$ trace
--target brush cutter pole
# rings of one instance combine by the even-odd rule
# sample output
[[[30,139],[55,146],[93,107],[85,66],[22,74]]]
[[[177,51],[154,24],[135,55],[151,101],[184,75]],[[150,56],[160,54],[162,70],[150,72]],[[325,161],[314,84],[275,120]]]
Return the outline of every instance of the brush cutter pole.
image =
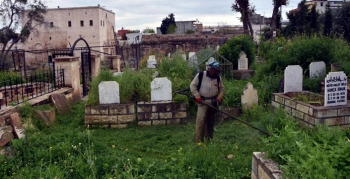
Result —
[[[235,117],[228,113],[217,108],[210,104],[204,103],[200,103],[208,106],[209,106],[209,107],[214,109],[224,114],[225,114],[234,119],[251,127],[259,131],[268,136],[270,136],[270,134],[269,133],[258,128],[250,124]],[[195,97],[191,94],[186,93],[186,91],[187,91],[191,90],[189,88],[187,89],[177,91],[178,94],[181,94],[186,96],[191,99],[195,100]]]

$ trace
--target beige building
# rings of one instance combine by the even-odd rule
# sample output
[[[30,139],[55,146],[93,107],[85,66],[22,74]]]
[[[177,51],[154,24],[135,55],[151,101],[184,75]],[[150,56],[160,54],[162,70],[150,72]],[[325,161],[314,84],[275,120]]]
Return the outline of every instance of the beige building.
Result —
[[[69,48],[73,45],[75,41],[81,37],[85,39],[89,45],[95,51],[97,51],[115,54],[115,47],[101,47],[103,46],[115,44],[114,36],[115,22],[115,13],[99,6],[64,8],[57,8],[47,9],[45,16],[46,25],[37,26],[38,33],[32,33],[28,39],[23,45],[23,49],[28,50],[42,50],[60,48]],[[37,53],[32,59],[37,62],[45,62],[48,54],[42,54],[40,58]],[[75,47],[84,47],[87,45],[81,40]],[[22,23],[26,22],[26,12],[24,12]],[[75,55],[80,56],[79,52],[75,52]],[[28,58],[27,53],[25,58]]]

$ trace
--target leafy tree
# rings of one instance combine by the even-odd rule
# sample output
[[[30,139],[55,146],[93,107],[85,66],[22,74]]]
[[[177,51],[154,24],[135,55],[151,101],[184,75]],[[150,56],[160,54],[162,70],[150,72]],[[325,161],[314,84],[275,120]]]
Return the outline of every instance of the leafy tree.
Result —
[[[331,11],[329,3],[328,4],[327,2],[325,15],[324,22],[323,35],[325,36],[329,36],[332,31],[333,26],[332,22],[333,24],[333,18],[332,11]]]
[[[142,33],[155,33],[154,29],[152,29],[148,27],[142,31],[144,32]]]
[[[305,32],[309,24],[308,18],[309,20],[309,14],[308,5],[304,4],[307,2],[304,0],[303,0],[298,4],[298,8],[295,10],[289,13],[287,13],[287,18],[288,18],[290,22],[289,24],[284,31],[285,33],[286,31],[290,34],[283,34],[286,36],[292,36],[296,34],[294,33],[301,34]]]
[[[172,34],[176,32],[176,28],[177,28],[175,24],[170,24],[167,29],[166,34]]]
[[[0,43],[2,44],[2,48],[0,50],[0,69],[4,69],[5,61],[10,49],[17,43],[20,41],[25,41],[29,36],[31,32],[35,33],[36,27],[45,23],[44,20],[44,16],[43,16],[46,12],[46,8],[47,8],[41,0],[35,0],[34,2],[30,2],[27,0],[2,0],[0,3],[0,19],[4,22],[4,26],[0,30]],[[21,16],[25,10],[27,13],[27,18],[21,17]],[[26,20],[25,21],[21,24],[22,19]],[[20,29],[19,25],[22,25],[22,29]],[[18,29],[21,32],[17,33]]]
[[[250,21],[250,17],[255,11],[255,7],[253,6],[251,7],[249,3],[249,0],[235,0],[235,4],[234,2],[231,7],[232,11],[238,12],[241,13],[241,21],[243,22],[243,26],[244,34],[250,35],[253,36],[253,31],[252,26]]]
[[[162,23],[160,29],[162,33],[163,34],[167,34],[174,33],[176,28],[175,17],[176,16],[172,13],[167,16],[169,17],[164,18],[162,21]]]
[[[186,34],[192,34],[196,31],[192,30],[188,30],[187,29]]]
[[[316,6],[312,6],[312,7],[311,11],[309,15],[310,29],[308,30],[312,30],[308,32],[311,34],[313,32],[318,32],[319,30],[319,26],[318,19],[319,15],[317,11],[316,13]]]
[[[335,23],[336,21],[336,26],[335,28],[338,35],[343,35],[344,38],[349,42],[350,42],[350,2],[343,2],[343,4],[341,8],[337,11],[336,18]]]
[[[271,28],[272,26],[272,31],[276,31],[277,29],[277,24],[280,23],[280,18],[278,18],[279,9],[282,5],[286,6],[289,2],[289,0],[273,0],[273,8],[272,21]]]

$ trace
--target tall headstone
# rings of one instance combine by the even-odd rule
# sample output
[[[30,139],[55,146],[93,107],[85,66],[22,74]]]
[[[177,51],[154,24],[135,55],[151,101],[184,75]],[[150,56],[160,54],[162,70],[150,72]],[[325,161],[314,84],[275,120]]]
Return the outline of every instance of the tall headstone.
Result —
[[[156,55],[152,55],[148,57],[150,58],[147,60],[147,67],[150,68],[156,68],[157,66],[157,62],[155,56]]]
[[[326,66],[325,62],[321,61],[317,62],[311,62],[309,66],[309,74],[310,78],[315,78],[325,75],[326,71]]]
[[[255,104],[258,104],[258,94],[256,89],[254,89],[253,85],[249,82],[245,88],[243,90],[243,96],[242,94],[241,99],[242,109],[244,110],[248,109],[250,107]]]
[[[102,81],[99,85],[98,87],[99,91],[99,100],[100,104],[118,104],[120,103],[119,88],[119,84],[115,81]]]
[[[151,83],[151,100],[152,102],[159,101],[171,101],[172,99],[172,84],[170,80],[166,77],[162,77],[160,78],[155,78]]]
[[[304,89],[302,89],[303,83],[303,72],[302,68],[298,65],[291,65],[287,66],[284,72],[284,93],[291,92],[300,92]]]
[[[238,70],[248,70],[248,59],[245,53],[245,52],[242,51],[239,55],[240,56],[238,62]]]
[[[189,67],[191,68],[197,65],[198,64],[198,60],[196,54],[195,56],[195,52],[190,52],[189,55]]]
[[[325,87],[324,106],[331,106],[346,105],[347,103],[347,78],[346,74],[342,71],[338,72],[329,72],[325,79]]]

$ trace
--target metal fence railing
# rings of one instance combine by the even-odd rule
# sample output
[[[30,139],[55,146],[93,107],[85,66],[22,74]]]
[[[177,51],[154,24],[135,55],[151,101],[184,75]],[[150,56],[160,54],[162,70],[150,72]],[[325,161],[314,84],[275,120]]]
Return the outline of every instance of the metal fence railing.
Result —
[[[15,77],[0,81],[0,109],[9,105],[16,105],[24,102],[24,101],[32,99],[46,94],[57,90],[65,86],[64,81],[64,69],[51,69],[49,70],[32,73],[31,75]]]

